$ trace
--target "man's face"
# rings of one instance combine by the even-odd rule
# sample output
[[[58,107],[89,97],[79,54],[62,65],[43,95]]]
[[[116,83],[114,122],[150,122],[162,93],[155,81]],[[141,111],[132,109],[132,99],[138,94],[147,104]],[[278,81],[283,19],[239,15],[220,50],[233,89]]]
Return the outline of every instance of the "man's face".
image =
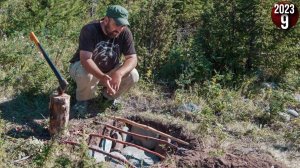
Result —
[[[107,34],[107,36],[111,37],[109,38],[114,38],[118,36],[123,30],[125,26],[119,26],[115,23],[114,19],[110,18],[107,17],[106,20],[107,18],[106,22],[105,27],[104,27]]]

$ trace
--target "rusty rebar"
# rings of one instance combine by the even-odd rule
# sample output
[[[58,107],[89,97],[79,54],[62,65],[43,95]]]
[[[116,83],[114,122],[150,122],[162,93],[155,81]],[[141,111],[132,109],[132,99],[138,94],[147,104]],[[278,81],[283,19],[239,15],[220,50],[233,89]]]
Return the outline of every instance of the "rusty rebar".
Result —
[[[187,145],[189,145],[189,143],[179,139],[167,134],[157,130],[149,126],[142,124],[137,123],[133,121],[123,118],[117,117],[111,117],[111,118],[116,120],[121,121],[128,124],[141,128],[145,129],[158,134],[164,137],[170,138],[170,139],[182,144]]]
[[[116,127],[112,126],[111,125],[100,122],[94,121],[94,123],[99,124],[101,124],[105,126],[123,133],[134,136],[142,138],[146,140],[153,140],[158,142],[161,143],[168,145],[176,150],[177,150],[177,146],[173,145],[175,144],[170,143],[165,140],[160,139],[148,136],[141,135],[139,134],[126,131],[123,130]]]
[[[137,148],[147,152],[153,154],[157,156],[163,160],[165,159],[165,156],[162,155],[156,152],[152,151],[148,149],[132,143],[126,142],[111,138],[112,137],[109,137],[97,134],[91,134],[88,136],[94,136],[98,137],[103,138],[114,141],[118,143],[121,143],[129,146],[133,146]]]
[[[126,160],[123,159],[117,156],[115,156],[111,154],[106,152],[92,147],[87,147],[90,149],[97,152],[101,153],[110,157],[118,160],[128,165],[129,167],[136,168],[136,167]],[[73,145],[80,146],[80,144],[76,142],[68,141],[63,141],[63,143],[69,144]]]

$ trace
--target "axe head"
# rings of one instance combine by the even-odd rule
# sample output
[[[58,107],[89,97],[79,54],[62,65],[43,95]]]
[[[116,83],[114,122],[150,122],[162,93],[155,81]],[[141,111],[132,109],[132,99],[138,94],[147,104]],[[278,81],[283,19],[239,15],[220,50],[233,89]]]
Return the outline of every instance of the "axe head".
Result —
[[[60,95],[64,93],[67,88],[68,84],[68,83],[64,78],[60,81],[59,82],[59,86],[57,90],[58,90],[58,92]]]

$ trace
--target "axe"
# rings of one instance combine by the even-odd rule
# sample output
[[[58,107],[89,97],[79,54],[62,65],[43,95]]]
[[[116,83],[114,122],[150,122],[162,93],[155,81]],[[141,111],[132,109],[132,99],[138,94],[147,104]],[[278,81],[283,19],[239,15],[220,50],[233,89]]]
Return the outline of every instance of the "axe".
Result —
[[[45,51],[39,42],[39,41],[33,32],[31,32],[30,35],[30,39],[32,40],[42,53],[42,54],[46,60],[48,64],[51,68],[57,78],[59,83],[58,92],[60,95],[64,93],[67,87],[68,83],[62,76],[54,65],[49,58],[48,54]]]

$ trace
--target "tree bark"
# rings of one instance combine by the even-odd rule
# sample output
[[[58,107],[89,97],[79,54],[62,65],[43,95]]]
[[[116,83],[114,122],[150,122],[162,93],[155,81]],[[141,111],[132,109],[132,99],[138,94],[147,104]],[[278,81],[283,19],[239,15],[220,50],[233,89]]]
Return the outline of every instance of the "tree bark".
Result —
[[[70,96],[64,93],[65,94],[59,95],[59,94],[55,92],[50,97],[49,110],[50,108],[50,117],[49,132],[51,136],[53,136],[59,134],[65,134],[67,131],[67,127],[69,119],[70,103]]]

